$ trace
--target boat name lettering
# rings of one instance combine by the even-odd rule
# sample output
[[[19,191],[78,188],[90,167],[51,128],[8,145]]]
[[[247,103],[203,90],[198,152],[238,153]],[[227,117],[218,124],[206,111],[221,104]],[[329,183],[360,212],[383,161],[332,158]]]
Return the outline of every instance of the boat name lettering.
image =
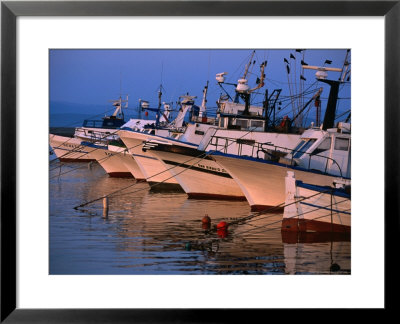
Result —
[[[218,168],[205,165],[199,164],[196,165],[200,168],[201,168],[214,171],[218,172],[227,173],[225,169],[221,168]]]
[[[77,146],[73,144],[64,143],[61,145],[65,147],[76,148]]]

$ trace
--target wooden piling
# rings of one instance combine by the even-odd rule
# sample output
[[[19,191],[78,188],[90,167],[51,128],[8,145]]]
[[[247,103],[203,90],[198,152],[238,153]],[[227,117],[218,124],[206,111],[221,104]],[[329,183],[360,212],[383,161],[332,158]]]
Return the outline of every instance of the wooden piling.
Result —
[[[108,197],[104,197],[103,200],[103,217],[106,218],[108,217],[108,208],[109,210],[108,201]]]

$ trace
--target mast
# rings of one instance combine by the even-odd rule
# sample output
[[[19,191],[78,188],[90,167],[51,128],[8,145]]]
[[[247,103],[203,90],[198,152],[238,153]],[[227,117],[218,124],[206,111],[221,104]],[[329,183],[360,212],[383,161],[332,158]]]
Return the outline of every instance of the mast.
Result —
[[[120,95],[118,100],[111,100],[112,103],[115,108],[116,106],[116,108],[113,114],[112,113],[112,117],[113,117],[117,118],[119,114],[120,115],[122,116],[122,119],[124,119],[124,114],[122,108],[122,103],[126,102],[125,107],[126,109],[128,105],[128,94],[126,100],[123,100],[121,96],[122,95]]]
[[[275,125],[276,104],[282,91],[282,89],[274,89],[272,93],[268,96],[268,89],[266,89],[263,104],[265,116],[264,115],[265,119],[264,129],[265,133],[268,129],[270,124],[271,125]],[[273,114],[272,119],[271,121],[271,114]]]
[[[308,69],[317,70],[316,75],[317,79],[322,82],[330,85],[330,91],[326,110],[322,126],[322,130],[326,130],[333,127],[335,118],[337,102],[338,98],[339,87],[342,82],[340,79],[337,81],[327,79],[327,71],[342,72],[343,70],[339,68],[334,68],[311,66],[303,66],[304,69]]]
[[[253,59],[255,52],[255,50],[253,50],[252,55],[251,53],[250,59],[248,63],[249,64],[246,64],[244,73],[242,77],[242,80],[245,80],[247,76],[249,68]],[[239,93],[236,93],[234,101],[235,103],[239,103],[239,99],[240,95]],[[245,101],[246,103],[246,98]]]
[[[206,110],[206,104],[207,100],[206,99],[208,88],[209,81],[207,81],[206,85],[203,91],[203,96],[202,103],[200,108],[199,115],[200,118],[203,117],[203,112],[205,116],[207,115]]]
[[[322,82],[329,84],[331,88],[330,91],[326,110],[323,122],[322,129],[325,130],[334,126],[334,122],[335,118],[337,102],[339,89],[339,85],[343,82],[339,81],[329,80],[319,80]]]
[[[342,73],[340,78],[338,79],[342,81],[340,82],[344,82],[346,76],[348,71],[349,65],[347,58],[348,60],[348,55],[350,51],[349,48],[346,53],[346,55],[342,70],[344,69],[344,72]]]
[[[255,52],[255,50],[253,50],[253,51],[250,58],[249,63],[246,65],[244,74],[242,78],[242,79],[246,79],[248,72],[250,66],[254,56]]]
[[[266,61],[261,64],[260,68],[261,70],[260,74],[260,78],[257,86],[251,89],[248,88],[246,79],[238,80],[238,82],[237,93],[242,95],[243,100],[244,98],[245,104],[245,108],[243,112],[243,115],[247,115],[249,114],[250,102],[250,94],[256,90],[264,86],[264,79],[265,77],[264,70],[267,62]],[[240,90],[240,85],[244,89]]]
[[[315,100],[320,97],[321,94],[323,90],[322,86],[313,96],[298,112],[293,118],[291,121],[291,125],[295,120],[300,117],[303,112],[313,100]],[[325,80],[319,80],[323,82]]]
[[[162,93],[162,85],[160,85],[160,88],[158,92],[158,99],[159,99],[157,111],[156,120],[156,127],[160,126],[159,125],[159,122],[161,110],[160,110],[162,102],[161,103]]]

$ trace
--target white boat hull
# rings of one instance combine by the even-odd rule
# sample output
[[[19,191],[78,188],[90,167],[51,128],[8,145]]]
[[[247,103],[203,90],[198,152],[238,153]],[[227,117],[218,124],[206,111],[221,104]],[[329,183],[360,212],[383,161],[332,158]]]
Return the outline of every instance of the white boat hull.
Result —
[[[137,163],[134,158],[130,153],[125,151],[125,152],[119,154],[119,156],[122,162],[132,175],[137,181],[144,181],[146,180]]]
[[[80,144],[83,142],[79,139],[50,134],[49,137],[50,145],[53,149],[54,153],[61,162],[86,162],[95,161],[95,158],[89,154],[96,149],[89,147]]]
[[[91,152],[91,156],[95,158],[96,160],[106,172],[110,177],[132,177],[131,173],[121,160],[120,155],[123,155],[119,152],[124,152],[124,148],[114,146],[113,149],[107,149],[106,147],[102,148],[99,147],[95,150]]]
[[[164,163],[165,167],[173,174],[189,198],[204,199],[239,200],[245,200],[245,196],[239,187],[230,175],[218,164],[214,160],[205,158],[204,159],[186,155],[156,150],[152,150],[154,156]]]
[[[282,231],[319,232],[350,232],[351,224],[351,201],[349,195],[337,190],[333,188],[318,188],[314,186],[304,185],[296,183],[296,179],[290,171],[284,181],[286,185],[286,196],[283,220],[282,225]]]
[[[148,139],[148,135],[140,133],[124,131],[120,131],[118,134],[128,149],[128,152],[133,156],[135,160],[146,180],[150,185],[161,183],[166,187],[171,187],[181,188],[178,182],[170,172],[165,168],[164,164],[157,159],[152,153],[148,151],[144,152],[142,149],[142,143]]]
[[[282,210],[285,200],[285,177],[288,170],[292,170],[289,166],[267,161],[260,162],[253,159],[234,156],[222,155],[218,154],[213,156],[219,164],[230,174],[240,187],[251,207],[253,211],[265,210],[269,208],[274,207],[273,211]],[[296,170],[292,169],[295,173],[296,178],[307,183],[325,186],[331,185],[335,177],[325,175],[318,173]]]

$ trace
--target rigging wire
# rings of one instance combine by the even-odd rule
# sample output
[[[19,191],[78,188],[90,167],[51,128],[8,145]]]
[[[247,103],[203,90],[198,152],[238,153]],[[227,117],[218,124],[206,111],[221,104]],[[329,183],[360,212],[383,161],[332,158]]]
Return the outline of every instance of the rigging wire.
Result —
[[[226,148],[224,147],[219,150],[215,150],[207,152],[204,152],[195,157],[193,157],[179,164],[159,172],[146,179],[147,180],[152,178],[163,173],[168,173],[168,171],[174,168],[178,167],[191,161],[199,158],[200,159],[197,163],[201,161],[211,154],[222,150]],[[119,189],[114,192],[108,194],[84,203],[80,205],[74,207],[74,209],[77,209],[85,206],[89,204],[97,201],[102,199],[106,197],[109,197],[117,193],[127,189],[135,185],[135,183],[128,186]],[[159,185],[172,178],[174,178],[174,176],[170,176],[162,181],[149,186],[151,188],[158,185]],[[256,128],[257,127],[254,127],[240,137],[238,139],[242,138],[247,135],[253,132]],[[192,164],[189,168],[185,169],[177,174],[179,174],[185,171],[193,166]],[[126,193],[126,194],[130,194],[138,191],[135,191]],[[144,188],[137,190],[140,191],[148,188]],[[228,146],[229,146],[233,144],[233,142],[227,145]]]
[[[48,179],[52,179],[58,177],[82,168],[85,167],[85,168],[87,167],[86,164],[84,166],[80,166],[69,170],[61,174],[59,174],[56,176],[51,177]],[[103,162],[116,155],[119,153],[124,153],[122,152],[113,152],[101,159],[95,161],[97,161],[101,166],[100,162]],[[141,145],[143,144],[141,143],[132,147],[127,148],[126,147],[124,151],[128,151]],[[103,148],[97,148],[94,150],[100,150]],[[58,167],[51,170],[50,171],[50,172],[58,168]],[[89,152],[92,153],[93,151]]]
[[[317,206],[314,208],[300,214],[295,215],[291,217],[287,217],[286,219],[289,219],[297,216],[298,217],[314,212],[321,209],[325,209],[331,207],[331,203],[327,205],[323,206]],[[331,191],[330,189],[323,192],[318,192],[318,193],[311,196],[305,197],[304,196],[301,200],[297,200],[293,202],[288,204],[284,204],[283,208],[298,203],[302,201],[305,201],[315,196],[321,195],[325,193],[329,193]],[[264,224],[252,229],[238,233],[236,234],[243,234],[252,231],[252,230],[261,228],[266,227],[272,224],[277,223],[275,222],[274,222],[270,224]],[[263,220],[271,218],[271,217],[275,215],[265,215],[267,216],[256,218],[254,217],[249,220],[249,222]],[[342,204],[348,201],[348,199],[344,199],[342,200],[334,203],[336,205]],[[331,215],[331,212],[327,213],[319,217],[326,217]],[[258,216],[262,216],[266,214],[264,213],[265,214],[257,215]],[[281,220],[278,222],[282,222],[282,218]],[[344,211],[339,211],[342,212]]]
[[[276,213],[272,214],[272,210],[279,208],[284,208],[289,206],[322,194],[328,193],[333,189],[327,189],[326,191],[320,192],[307,197],[303,197],[300,199],[293,202],[287,204],[283,203],[273,207],[267,208],[263,211],[258,212],[257,214],[253,214],[228,223],[228,225],[236,225],[234,224],[242,225],[241,223],[248,221],[246,220],[252,221],[253,218],[267,214],[265,217],[258,218],[257,220],[262,220],[271,218],[276,217]],[[280,220],[258,226],[250,224],[253,227],[251,228],[235,234],[240,235],[256,230],[260,230],[260,229],[264,232],[271,230],[281,230],[282,226],[271,228],[266,228],[274,224],[282,223],[282,218]],[[299,215],[294,215],[290,217],[286,217],[285,219],[291,219],[313,212],[322,208],[327,208],[331,207],[331,204],[313,209],[303,213]],[[303,219],[305,222],[322,218],[330,216],[331,212],[323,215],[317,216],[311,219]],[[206,243],[218,241],[222,241],[222,238],[217,237],[207,241],[207,240],[199,244],[198,241],[195,244],[201,245]],[[351,211],[351,207],[350,209],[342,210],[339,212],[346,212]],[[342,203],[349,200],[345,199],[335,204]],[[215,233],[217,230],[216,225],[213,230]]]

